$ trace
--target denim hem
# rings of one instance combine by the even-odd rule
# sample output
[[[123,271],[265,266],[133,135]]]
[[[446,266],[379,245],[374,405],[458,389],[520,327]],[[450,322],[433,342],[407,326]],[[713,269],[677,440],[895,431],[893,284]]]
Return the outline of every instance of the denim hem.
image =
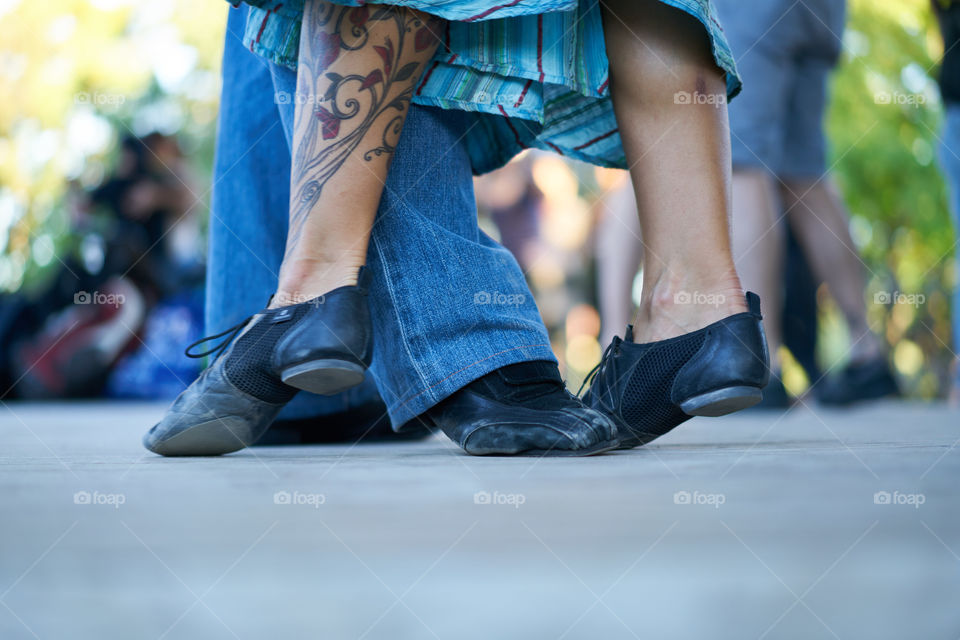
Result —
[[[388,410],[394,430],[400,432],[412,420],[465,386],[491,372],[508,365],[531,361],[543,361],[558,362],[549,344],[539,344],[509,348],[491,355],[464,367],[452,373],[426,388],[420,390],[394,402],[387,402]]]

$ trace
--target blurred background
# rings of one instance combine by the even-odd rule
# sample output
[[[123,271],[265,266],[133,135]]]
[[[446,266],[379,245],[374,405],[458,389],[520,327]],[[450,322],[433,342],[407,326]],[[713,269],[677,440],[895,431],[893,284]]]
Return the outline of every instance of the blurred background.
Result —
[[[228,4],[216,1],[51,0],[41,3],[0,0],[0,117],[0,385],[10,397],[46,398],[92,396],[167,398],[176,394],[198,365],[182,356],[182,347],[202,335],[203,253],[219,87],[219,63]],[[951,343],[949,293],[957,286],[947,193],[935,158],[943,112],[935,77],[943,46],[928,0],[851,0],[842,64],[833,77],[828,130],[834,176],[852,213],[851,233],[871,274],[866,298],[871,326],[889,345],[892,364],[903,394],[920,400],[947,396],[955,348]],[[527,273],[568,383],[575,388],[599,359],[606,337],[624,327],[602,327],[596,282],[597,224],[610,214],[609,200],[624,186],[626,173],[579,165],[549,154],[527,153],[506,168],[476,181],[482,227],[514,251]],[[848,342],[845,323],[824,285],[817,289],[817,361],[824,371],[842,363]],[[786,352],[783,379],[791,394],[801,395],[812,381]],[[892,291],[904,294],[890,300],[876,293]],[[908,96],[910,100],[887,100],[884,96]]]

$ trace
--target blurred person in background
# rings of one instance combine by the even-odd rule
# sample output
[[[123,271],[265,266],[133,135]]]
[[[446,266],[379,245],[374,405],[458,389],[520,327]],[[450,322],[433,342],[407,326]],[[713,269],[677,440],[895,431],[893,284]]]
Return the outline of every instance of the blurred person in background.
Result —
[[[498,170],[475,178],[474,185],[480,215],[486,215],[497,230],[500,243],[515,256],[525,274],[536,259],[540,242],[540,217],[543,195],[533,180],[532,171],[533,156],[529,151]]]
[[[944,42],[944,53],[941,65],[939,81],[945,113],[939,157],[941,167],[947,181],[955,234],[960,238],[960,3],[955,0],[933,0],[934,11],[938,19]],[[957,354],[960,349],[960,289],[953,292],[952,318],[954,359],[950,392],[951,404],[960,405],[960,358]],[[960,252],[957,252],[958,270],[960,274]]]
[[[198,219],[192,213],[195,201],[193,179],[174,138],[155,133],[139,138],[128,136],[120,140],[114,170],[89,194],[76,187],[68,201],[72,215],[72,237],[80,239],[72,255],[57,263],[48,282],[38,290],[7,295],[0,320],[2,371],[12,396],[28,398],[94,397],[105,393],[117,397],[170,397],[180,391],[197,370],[183,359],[162,365],[145,350],[167,354],[164,347],[183,339],[197,323],[188,321],[197,314],[196,294],[176,297],[202,283],[203,266],[200,260]],[[185,325],[170,323],[171,314],[188,317]]]
[[[677,8],[649,0],[583,6],[540,3],[497,5],[487,2],[408,3],[447,18],[444,45],[404,99],[466,111],[454,150],[479,174],[497,167],[523,148],[534,145],[600,164],[632,168],[644,234],[657,260],[649,262],[640,325],[607,351],[583,404],[566,393],[542,329],[532,305],[481,313],[483,284],[501,280],[498,267],[521,275],[486,238],[464,241],[449,232],[438,248],[437,231],[454,222],[467,224],[464,239],[476,236],[475,203],[455,222],[449,198],[437,222],[427,221],[425,242],[413,207],[396,216],[388,184],[373,231],[370,271],[344,272],[344,287],[355,290],[357,315],[339,317],[334,327],[363,326],[368,274],[376,339],[371,368],[396,429],[410,422],[438,427],[470,453],[590,454],[618,444],[601,412],[620,422],[623,446],[641,445],[693,415],[721,415],[759,401],[767,370],[758,299],[744,296],[730,254],[728,230],[728,146],[725,97],[740,88],[731,57],[706,0]],[[170,456],[227,453],[255,441],[297,390],[282,383],[308,381],[315,374],[272,350],[291,328],[307,352],[312,348],[299,322],[314,311],[294,305],[271,309],[239,322],[211,352],[222,354],[145,439],[147,448]],[[333,99],[345,78],[367,90],[387,79],[405,82],[419,74],[416,63],[396,59],[389,40],[372,47],[387,66],[363,67],[377,57],[365,52],[373,20],[404,12],[385,4],[345,11],[324,3],[309,4],[302,17],[297,7],[254,11],[245,22],[245,45],[288,67],[299,36],[299,78],[275,64],[268,69],[274,92],[283,87],[296,96],[304,78],[312,84],[322,77],[332,82],[319,106],[303,115],[297,99],[294,122],[322,122],[323,139],[338,137],[340,123],[356,113],[342,114]],[[350,151],[342,155],[353,208],[375,203],[382,186]],[[293,190],[302,195],[301,146],[316,141],[291,124],[289,108],[279,113],[293,157]],[[327,210],[306,223],[309,237],[323,241],[324,226],[351,219]],[[676,304],[675,293],[688,290],[710,292],[717,304]],[[225,96],[226,119],[277,118],[261,105],[231,113]],[[292,196],[287,238],[303,234],[299,210],[305,199]],[[397,170],[410,129],[404,129],[390,177],[406,178],[410,169]],[[280,261],[281,299],[303,290],[284,286],[287,257]],[[678,91],[711,99],[677,108]],[[507,26],[531,36],[504,40],[498,30]],[[250,77],[229,78],[225,59],[225,88],[249,83]],[[363,156],[392,156],[393,145],[386,143]],[[317,284],[307,255],[300,278]],[[463,187],[443,179],[428,186],[435,191]],[[445,300],[439,308],[422,300],[425,292]],[[521,279],[495,291],[527,290]],[[360,374],[372,362],[362,357],[353,371]],[[388,127],[397,135],[403,120],[399,115]],[[481,61],[505,59],[511,64],[491,67]],[[474,308],[455,303],[469,293]],[[483,81],[464,84],[463,71]],[[581,64],[567,67],[568,49]],[[309,193],[323,199],[322,181]],[[246,193],[257,182],[232,185]],[[368,220],[370,211],[359,211],[356,220]],[[261,239],[267,226],[252,225]],[[490,19],[514,16],[516,23]],[[238,134],[233,145],[252,138]],[[427,214],[440,213],[430,201]],[[302,19],[301,32],[289,28]]]
[[[819,400],[825,404],[839,405],[898,393],[882,339],[871,331],[866,318],[864,267],[848,230],[848,213],[826,167],[826,143],[823,128],[829,75],[840,57],[846,9],[844,0],[819,0],[798,4],[784,0],[715,0],[747,87],[741,97],[729,107],[733,145],[733,231],[735,260],[746,285],[758,291],[767,302],[765,324],[771,349],[772,377],[764,405],[773,408],[789,406],[789,398],[783,386],[779,349],[783,342],[785,302],[796,306],[797,300],[784,299],[784,258],[786,237],[784,217],[818,280],[826,283],[848,324],[850,339],[847,365],[815,386]],[[812,322],[809,290],[799,293],[808,301],[799,307]],[[809,333],[800,328],[803,343],[810,345]],[[802,265],[791,270],[805,271]]]
[[[601,319],[601,342],[606,344],[616,336],[622,327],[630,323],[636,311],[633,294],[634,282],[642,263],[643,247],[633,188],[625,172],[603,193],[599,201],[594,251],[596,260],[598,309]]]

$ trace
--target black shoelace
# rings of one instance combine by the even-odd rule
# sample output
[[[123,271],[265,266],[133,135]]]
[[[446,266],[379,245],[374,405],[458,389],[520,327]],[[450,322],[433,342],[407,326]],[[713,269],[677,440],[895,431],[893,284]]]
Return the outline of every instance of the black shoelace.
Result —
[[[605,350],[599,362],[587,375],[583,381],[576,395],[579,398],[585,387],[601,374],[612,353],[616,341],[612,341]]]
[[[203,338],[189,345],[184,352],[187,357],[197,359],[205,357],[212,354],[218,354],[223,351],[243,328],[254,316],[249,316],[238,324],[225,330],[225,331]],[[207,342],[223,337],[228,336],[212,348],[206,351],[199,353],[191,353],[192,349]]]
[[[203,338],[189,345],[184,352],[187,357],[197,359],[202,358],[215,353],[218,354],[224,350],[242,329],[255,316],[251,315],[236,325],[227,329],[222,332]],[[192,349],[204,343],[228,335],[230,335],[212,348],[202,353],[191,353]],[[264,310],[258,313],[263,313],[268,311],[274,295],[271,295]]]

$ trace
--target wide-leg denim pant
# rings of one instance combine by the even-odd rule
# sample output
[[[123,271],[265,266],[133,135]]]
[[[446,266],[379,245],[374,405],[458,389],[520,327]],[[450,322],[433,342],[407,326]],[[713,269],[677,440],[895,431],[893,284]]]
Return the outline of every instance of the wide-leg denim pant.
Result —
[[[509,252],[478,229],[469,158],[461,143],[466,122],[461,112],[412,105],[393,160],[371,238],[368,261],[373,276],[370,300],[375,333],[373,363],[364,385],[329,399],[301,392],[280,417],[293,418],[330,414],[382,397],[395,429],[472,381],[500,367],[521,361],[555,360],[543,322],[517,262]],[[240,44],[246,8],[230,10],[223,62],[223,85],[219,118],[209,236],[206,312],[207,331],[217,333],[264,307],[276,284],[287,232],[291,142],[296,76],[292,70],[269,63]],[[349,215],[349,203],[344,203],[344,215]]]

